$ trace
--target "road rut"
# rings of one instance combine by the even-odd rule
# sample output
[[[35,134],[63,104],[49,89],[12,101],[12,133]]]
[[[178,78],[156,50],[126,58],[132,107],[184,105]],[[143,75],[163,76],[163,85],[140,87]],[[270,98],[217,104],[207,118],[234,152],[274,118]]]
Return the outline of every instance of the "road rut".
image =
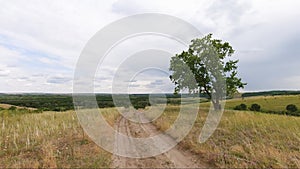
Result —
[[[188,151],[184,151],[177,145],[172,149],[167,152],[153,157],[145,158],[133,158],[123,157],[115,155],[113,156],[113,160],[112,167],[115,168],[207,168],[207,165],[201,160],[199,156],[193,154]],[[137,123],[130,121],[125,118],[121,116],[115,125],[117,131],[126,135],[130,137],[134,137],[138,138],[147,137],[155,135],[160,132],[156,128],[152,123]],[[122,151],[136,151],[138,152],[143,150],[137,150],[138,147],[133,144],[128,144],[131,140],[120,140],[118,145],[115,145],[115,148]],[[167,135],[164,135],[162,139],[169,142],[172,141],[176,141]],[[141,121],[146,118],[143,113],[136,113],[135,115],[139,116]],[[115,139],[125,139],[124,137],[120,138]],[[126,138],[127,139],[131,138]]]

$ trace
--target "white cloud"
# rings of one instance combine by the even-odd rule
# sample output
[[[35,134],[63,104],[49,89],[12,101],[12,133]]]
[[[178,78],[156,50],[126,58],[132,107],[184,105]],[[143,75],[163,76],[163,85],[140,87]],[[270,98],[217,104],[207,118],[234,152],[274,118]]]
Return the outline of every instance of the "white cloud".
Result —
[[[298,20],[300,16],[300,0],[277,0],[273,1],[263,0],[226,0],[222,1],[212,0],[193,0],[179,1],[167,0],[163,1],[157,0],[146,1],[132,0],[124,0],[102,1],[95,0],[83,1],[55,1],[51,0],[39,1],[35,0],[25,1],[9,0],[11,1],[1,1],[0,18],[0,83],[2,92],[72,92],[72,78],[75,65],[81,51],[88,40],[100,29],[104,26],[124,16],[148,12],[169,14],[183,19],[193,24],[203,33],[213,32],[216,37],[230,42],[236,50],[236,56],[240,61],[240,74],[248,84],[246,90],[256,90],[272,88],[280,89],[285,84],[282,79],[294,79],[300,76],[297,70],[300,62],[298,47],[294,47],[293,43],[299,44],[299,24]],[[141,41],[133,41],[122,46],[123,50],[116,50],[111,55],[116,57],[105,63],[106,67],[98,72],[96,78],[99,91],[111,91],[111,78],[117,67],[122,54],[128,55],[142,46]],[[172,48],[178,51],[183,50],[162,40],[148,39],[148,43],[155,47]],[[131,86],[138,88],[142,91],[148,90],[147,86],[156,81],[148,75],[145,84],[138,84]],[[300,88],[296,83],[289,88]],[[293,59],[293,63],[284,62]],[[284,69],[278,69],[284,63]],[[276,81],[275,85],[270,83]],[[278,75],[271,75],[269,73]]]
[[[10,72],[9,70],[1,70],[0,68],[0,76],[8,76]]]

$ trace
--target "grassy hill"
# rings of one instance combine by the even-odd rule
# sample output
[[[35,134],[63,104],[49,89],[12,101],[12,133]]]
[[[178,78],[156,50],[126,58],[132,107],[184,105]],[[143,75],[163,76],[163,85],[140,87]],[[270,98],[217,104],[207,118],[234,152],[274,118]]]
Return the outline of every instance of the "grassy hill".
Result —
[[[199,134],[207,116],[207,108],[201,109],[200,110],[195,124],[188,136],[180,143],[182,148],[189,150],[203,158],[209,163],[216,167],[227,168],[300,168],[300,117],[276,115],[274,114],[267,114],[258,112],[226,110],[223,114],[222,118],[218,127],[212,136],[205,143],[201,144],[198,141]],[[159,129],[163,131],[169,128],[176,119],[179,110],[179,106],[169,106],[166,110],[154,123]]]
[[[76,168],[97,168],[102,167],[106,168],[110,167],[111,159],[111,154],[100,148],[85,135],[77,119],[75,111],[55,112],[31,113],[29,110],[28,113],[24,113],[25,109],[16,109],[14,110],[0,110],[0,168]],[[103,114],[107,119],[112,124],[118,113],[115,109],[109,108],[103,110]]]
[[[253,103],[257,103],[261,105],[263,110],[284,110],[287,104],[295,104],[299,107],[300,96],[294,95],[292,96],[281,96],[251,97],[243,99],[235,99],[229,100],[226,104],[226,110],[217,129],[209,140],[202,144],[198,143],[198,137],[207,115],[207,107],[210,103],[200,103],[205,108],[200,109],[195,125],[189,134],[180,144],[183,149],[193,152],[213,166],[217,167],[234,168],[300,168],[300,117],[278,115],[247,111],[239,111],[229,110],[241,103],[249,105]],[[29,109],[27,114],[25,108],[8,110],[6,106],[6,109],[0,109],[0,168],[30,168],[53,167],[57,168],[76,167],[110,167],[111,159],[111,155],[100,148],[85,135],[77,120],[75,111],[55,112],[50,112],[35,113]],[[153,122],[161,131],[168,129],[177,117],[179,109],[179,105],[168,105],[162,115]],[[115,108],[105,108],[103,112],[109,123],[113,125],[118,114]]]
[[[295,105],[300,109],[300,95],[276,95],[274,96],[258,96],[242,98],[238,98],[226,100],[225,105],[225,109],[228,110],[232,110],[237,106],[241,104],[245,104],[247,107],[247,111],[251,111],[249,109],[252,104],[259,104],[261,108],[260,112],[274,114],[283,114],[292,115],[288,113],[287,114],[286,106],[290,104],[294,104]],[[205,102],[207,103],[201,103],[201,107],[204,108],[209,108],[210,106],[210,102]],[[300,111],[298,110],[298,111],[292,114],[295,116],[300,116]]]
[[[243,98],[238,99],[234,99],[226,101],[226,108],[228,109],[232,109],[236,106],[242,103],[246,104],[248,106],[255,103],[261,105],[262,110],[267,111],[284,111],[286,110],[286,106],[290,104],[295,104],[299,109],[300,107],[300,95],[284,95],[282,96],[262,96],[250,97],[242,99]]]

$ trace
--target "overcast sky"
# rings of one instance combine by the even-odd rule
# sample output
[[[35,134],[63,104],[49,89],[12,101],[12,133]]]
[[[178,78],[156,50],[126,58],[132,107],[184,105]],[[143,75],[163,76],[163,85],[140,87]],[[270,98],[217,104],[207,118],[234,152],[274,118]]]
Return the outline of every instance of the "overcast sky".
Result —
[[[135,14],[146,13],[159,13],[171,15],[182,19],[194,25],[204,34],[213,33],[215,38],[219,38],[230,43],[236,51],[233,58],[239,59],[239,76],[248,84],[243,91],[255,91],[281,89],[289,89],[296,90],[300,89],[300,21],[300,0],[294,0],[187,0],[183,1],[165,0],[151,0],[147,1],[135,0],[114,0],[110,1],[100,0],[73,1],[49,0],[37,1],[27,0],[0,0],[0,92],[72,92],[72,82],[75,66],[78,58],[86,43],[95,33],[108,24],[121,18]],[[156,72],[152,70],[141,72],[131,79],[130,91],[143,92],[172,92],[172,85],[168,79],[168,72]],[[111,92],[111,81],[117,68],[120,52],[125,53],[120,48],[111,53],[111,58],[104,63],[96,74],[95,91],[100,92]],[[131,45],[130,49],[137,49],[141,44],[145,45],[162,47],[166,44],[174,53],[182,51],[184,48],[160,37],[142,38],[140,37],[124,43],[119,46]]]

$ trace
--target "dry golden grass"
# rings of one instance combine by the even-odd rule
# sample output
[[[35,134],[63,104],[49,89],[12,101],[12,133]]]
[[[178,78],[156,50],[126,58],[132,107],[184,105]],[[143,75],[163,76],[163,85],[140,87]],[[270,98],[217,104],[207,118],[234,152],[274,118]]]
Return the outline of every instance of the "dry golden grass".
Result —
[[[179,106],[169,105],[165,108],[165,109],[163,114],[158,118],[151,123],[154,123],[159,130],[164,131],[165,131],[170,128],[170,125],[174,123],[179,113]],[[152,119],[155,117],[150,117],[154,115],[152,114],[146,114],[146,116]],[[159,110],[161,109],[156,109]]]
[[[221,121],[217,129],[209,140],[202,144],[198,143],[198,137],[205,121],[208,109],[206,108],[200,110],[195,124],[189,135],[179,144],[183,149],[187,149],[197,154],[213,166],[231,168],[281,168],[285,167],[296,168],[300,168],[300,117],[266,114],[243,111],[233,111],[229,110],[225,111]],[[36,114],[19,114],[17,113],[9,114],[8,110],[0,111],[0,168],[89,168],[110,167],[111,159],[111,155],[100,148],[85,135],[77,119],[76,115],[73,111],[63,112],[47,112]],[[153,122],[161,131],[168,129],[178,116],[179,106],[172,106],[168,105],[161,117]],[[113,126],[119,115],[116,109],[109,108],[101,111],[109,124]],[[265,104],[264,107],[272,108],[274,104],[283,108],[283,104],[294,102],[296,98],[288,97],[286,101],[279,105],[280,101],[274,103],[262,97],[261,99],[247,100],[249,103],[253,101],[261,103],[267,102],[272,105]],[[238,105],[240,100],[233,101],[227,104]],[[279,97],[275,99],[272,97],[269,99],[282,100]]]
[[[108,153],[100,148],[85,135],[77,119],[75,112],[71,111],[63,112],[47,112],[36,114],[16,114],[18,113],[9,114],[7,110],[1,111],[0,129],[0,168],[75,168],[77,167],[82,168],[109,167],[111,162],[111,154]],[[112,124],[117,115],[117,111],[113,109],[104,109],[104,115],[109,123]]]
[[[0,108],[8,109],[13,106],[17,108],[18,109],[23,109],[36,110],[36,108],[26,107],[16,106],[8,104],[5,104],[1,103],[0,106]]]
[[[207,114],[207,109],[201,109],[195,124],[193,128],[186,138],[180,143],[181,147],[189,150],[197,154],[208,161],[212,166],[230,168],[243,168],[247,167],[254,168],[281,168],[285,167],[296,168],[300,168],[300,118],[296,117],[248,112],[229,111],[225,111],[221,121],[217,129],[209,140],[202,144],[198,143],[198,138],[206,118]],[[166,110],[160,118],[153,122],[159,129],[164,130],[168,128],[177,117],[176,112],[176,106]]]

